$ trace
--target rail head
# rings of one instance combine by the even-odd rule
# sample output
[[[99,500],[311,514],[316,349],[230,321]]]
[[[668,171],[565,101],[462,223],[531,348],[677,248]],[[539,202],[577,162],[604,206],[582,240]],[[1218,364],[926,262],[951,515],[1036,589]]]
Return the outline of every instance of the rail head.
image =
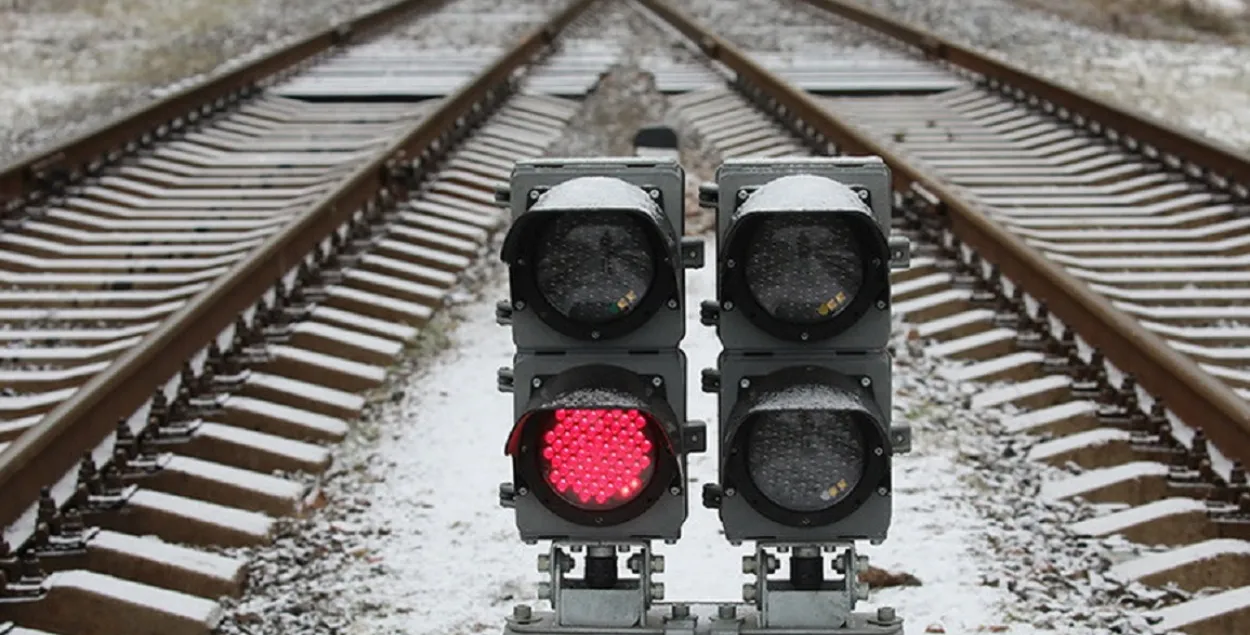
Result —
[[[663,0],[637,0],[686,36],[708,55],[736,73],[742,82],[760,89],[779,106],[849,154],[880,155],[891,167],[896,190],[906,192],[921,188],[949,220],[953,233],[1041,303],[1090,345],[1102,351],[1107,360],[1131,373],[1144,388],[1162,401],[1179,419],[1202,428],[1223,453],[1250,464],[1250,405],[1221,381],[1204,372],[1193,360],[1181,354],[1051,260],[981,212],[950,187],[861,132],[824,107],[806,93],[760,66],[739,48]]]
[[[518,69],[533,60],[557,36],[596,0],[573,0],[546,22],[533,30],[391,144],[371,162],[353,171],[341,184],[190,301],[135,346],[93,378],[0,453],[0,528],[15,522],[37,499],[40,488],[55,482],[75,465],[85,451],[95,448],[114,429],[119,418],[128,417],[181,369],[181,365],[232,324],[238,314],[257,302],[283,275],[298,265],[320,243],[388,185],[396,161],[419,157],[444,145],[443,140],[469,115],[471,107],[489,96]]]
[[[0,168],[0,215],[8,204],[15,204],[55,183],[62,183],[86,171],[146,135],[153,135],[162,128],[176,129],[179,121],[189,123],[245,95],[265,80],[292,68],[357,36],[375,31],[416,9],[435,4],[436,0],[398,0],[361,16],[339,23],[280,48],[234,69],[207,79],[148,104],[133,109],[114,119],[100,124],[76,136],[47,148],[38,150]]]

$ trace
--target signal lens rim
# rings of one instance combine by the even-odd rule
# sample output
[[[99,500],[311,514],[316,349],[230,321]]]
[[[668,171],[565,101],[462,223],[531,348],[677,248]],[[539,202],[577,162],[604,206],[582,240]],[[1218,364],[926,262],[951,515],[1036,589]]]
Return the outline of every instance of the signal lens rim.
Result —
[[[510,264],[510,277],[514,298],[525,300],[541,321],[566,336],[585,341],[597,341],[615,339],[632,333],[651,320],[672,299],[680,299],[677,295],[679,270],[675,266],[675,247],[667,244],[663,231],[655,225],[655,219],[641,210],[629,208],[612,210],[568,210],[550,211],[522,216],[518,221],[528,223],[523,229],[526,235],[533,237],[542,236],[549,226],[563,216],[571,214],[623,214],[636,221],[646,237],[648,246],[654,258],[652,283],[636,306],[619,319],[604,323],[585,323],[570,319],[549,302],[538,284],[536,267],[539,245],[537,240],[524,241],[519,254]]]
[[[517,451],[515,464],[520,477],[544,507],[563,519],[580,525],[594,527],[610,527],[630,521],[653,507],[664,495],[678,473],[675,456],[665,427],[654,411],[634,407],[646,421],[645,431],[653,445],[652,471],[649,480],[634,497],[615,507],[603,509],[589,509],[576,505],[552,487],[545,476],[542,452],[542,436],[555,425],[555,411],[568,408],[536,408],[526,413]],[[610,406],[589,405],[586,409],[615,409]]]
[[[859,211],[831,212],[761,212],[749,213],[736,220],[724,252],[718,259],[719,294],[723,301],[730,301],[753,324],[770,335],[787,341],[808,342],[828,339],[846,331],[855,324],[879,301],[889,302],[889,254],[888,245],[873,216]],[[747,281],[745,264],[755,233],[753,229],[766,219],[778,218],[817,219],[837,218],[848,223],[855,242],[861,246],[863,277],[859,291],[844,308],[827,321],[811,324],[793,323],[774,317],[760,304]]]
[[[834,410],[819,408],[793,408],[750,412],[735,429],[725,466],[725,488],[735,487],[751,507],[770,520],[788,526],[802,528],[816,528],[840,521],[860,508],[888,478],[888,455],[885,440],[872,416],[866,412],[852,409]],[[781,506],[767,497],[753,479],[748,461],[749,448],[745,447],[753,435],[754,427],[759,424],[761,416],[783,412],[843,412],[849,415],[864,439],[862,459],[864,470],[851,492],[822,510],[798,511]],[[882,449],[882,455],[874,454],[877,447]]]

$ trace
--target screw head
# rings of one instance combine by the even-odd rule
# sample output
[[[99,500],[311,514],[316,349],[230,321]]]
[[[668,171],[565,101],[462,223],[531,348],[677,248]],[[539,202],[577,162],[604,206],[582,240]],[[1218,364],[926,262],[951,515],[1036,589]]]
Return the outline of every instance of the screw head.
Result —
[[[674,496],[680,495],[682,491],[680,487],[674,486],[669,489],[670,494]]]
[[[648,196],[654,200],[658,200],[660,197],[660,191],[657,189],[652,189],[648,191]]]
[[[531,380],[531,387],[538,388],[542,386],[542,379],[536,377]]]
[[[529,193],[529,197],[531,200],[535,200],[540,197],[539,196],[540,194],[538,190],[531,190]]]
[[[664,382],[662,377],[656,376],[651,379],[651,384],[656,387],[662,386]]]
[[[860,189],[857,192],[858,197],[862,200],[868,200],[869,196],[869,191]]]
[[[750,379],[744,378],[739,381],[739,386],[744,389],[750,387],[751,383]]]
[[[733,259],[727,259],[726,262],[726,267],[731,269],[735,267],[737,262]]]
[[[601,334],[599,331],[595,330],[590,333],[591,338],[596,340],[601,338]]]
[[[736,496],[736,489],[731,487],[727,488],[723,491],[723,495],[727,497],[731,497]]]
[[[883,454],[883,449],[879,447],[873,449],[873,451],[874,455],[878,456],[882,456]]]
[[[525,302],[521,300],[516,300],[513,304],[514,309],[519,311],[524,310],[526,306]]]
[[[885,310],[887,305],[886,306],[886,302],[882,300],[878,300],[876,303],[876,308],[880,310]]]
[[[675,299],[670,299],[667,303],[668,308],[673,309],[677,309],[679,305],[678,306],[678,301]]]
[[[885,487],[879,487],[877,491],[878,495],[884,496],[888,494],[888,489]]]
[[[872,382],[871,378],[867,377],[862,377],[860,380],[861,385],[864,387],[868,387],[870,386]]]
[[[723,309],[727,311],[733,310],[735,304],[731,301],[725,301],[722,305]]]
[[[737,195],[738,200],[745,200],[747,199],[749,195],[747,191],[745,190],[740,190]]]

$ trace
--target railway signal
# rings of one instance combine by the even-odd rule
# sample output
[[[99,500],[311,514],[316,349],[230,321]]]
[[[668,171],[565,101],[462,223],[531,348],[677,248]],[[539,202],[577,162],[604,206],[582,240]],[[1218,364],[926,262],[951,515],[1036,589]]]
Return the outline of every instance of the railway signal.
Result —
[[[889,269],[906,265],[909,249],[905,239],[890,238],[891,195],[889,169],[875,158],[731,160],[718,169],[716,184],[701,187],[700,201],[717,212],[717,300],[702,304],[702,323],[715,326],[724,347],[716,368],[703,371],[703,390],[719,394],[719,482],[705,486],[704,505],[718,509],[725,535],[731,542],[756,541],[756,551],[743,566],[758,578],[744,588],[744,598],[759,605],[765,627],[802,627],[851,619],[850,609],[867,589],[856,588],[854,540],[885,540],[891,517],[891,456],[909,449],[909,429],[890,425],[891,363],[887,348],[891,327]],[[828,593],[824,612],[787,611],[786,593]],[[777,563],[769,549],[794,547],[788,583],[767,580]],[[824,580],[823,550],[846,547],[834,564],[846,576],[842,585]]]
[[[511,325],[516,352],[512,369],[500,369],[500,388],[514,393],[514,418],[504,451],[512,460],[512,481],[501,486],[501,503],[514,509],[520,537],[525,541],[552,540],[552,550],[539,565],[552,576],[543,593],[553,602],[557,624],[589,627],[637,625],[653,600],[663,599],[662,584],[651,582],[651,574],[662,567],[662,558],[650,554],[650,540],[678,540],[687,512],[686,455],[704,450],[704,425],[686,421],[686,358],[679,346],[685,334],[684,269],[702,265],[702,243],[683,240],[685,176],[679,164],[672,159],[624,158],[616,159],[547,159],[518,163],[498,200],[510,205],[513,221],[500,253],[509,268],[510,298],[496,309],[499,322]],[[573,562],[564,549],[588,548],[583,580],[566,578]],[[618,551],[631,551],[630,568],[639,577],[628,580],[617,577]],[[593,603],[573,597],[585,593],[597,594]]]

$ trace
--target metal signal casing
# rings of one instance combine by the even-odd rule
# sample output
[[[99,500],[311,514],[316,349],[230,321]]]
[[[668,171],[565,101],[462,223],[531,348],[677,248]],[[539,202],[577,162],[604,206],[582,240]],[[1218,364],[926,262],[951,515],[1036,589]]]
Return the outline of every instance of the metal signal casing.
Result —
[[[510,299],[496,311],[501,322],[511,326],[516,349],[511,369],[501,369],[500,388],[514,393],[514,420],[504,453],[512,459],[512,482],[501,486],[501,503],[513,509],[521,539],[618,543],[654,539],[677,540],[687,515],[686,454],[703,451],[706,444],[704,424],[686,421],[686,358],[679,345],[685,334],[685,268],[701,266],[702,245],[684,241],[685,171],[671,158],[623,157],[526,160],[516,164],[509,187],[499,192],[498,200],[509,204],[514,222],[502,246],[501,257],[509,266]],[[536,280],[534,257],[542,248],[542,227],[557,218],[579,215],[589,219],[582,247],[610,246],[609,232],[593,222],[596,214],[610,214],[644,228],[655,264],[651,292],[626,317],[610,326],[571,325],[546,306]],[[549,478],[555,464],[540,464],[541,443],[533,426],[552,424],[555,409],[637,411],[650,414],[649,425],[660,445],[650,482],[623,504],[596,509],[578,505],[558,491]],[[605,272],[615,264],[604,261]],[[610,464],[598,464],[598,469],[607,470]]]
[[[727,349],[772,351],[789,350],[881,348],[887,344],[890,333],[888,272],[890,265],[889,244],[891,191],[889,169],[876,157],[860,158],[729,160],[717,170],[717,296],[715,320],[719,337]],[[821,333],[823,325],[768,328],[755,321],[773,322],[755,306],[744,284],[743,244],[752,238],[751,225],[766,216],[793,215],[843,216],[853,227],[858,240],[875,253],[865,265],[865,294],[861,294],[830,325],[837,333]],[[784,184],[768,184],[785,177],[797,177]],[[788,329],[788,337],[776,333]]]
[[[758,540],[777,542],[830,542],[857,539],[884,540],[890,524],[893,488],[891,478],[892,456],[909,438],[904,430],[889,427],[891,403],[890,362],[887,353],[836,356],[800,354],[796,355],[757,356],[727,351],[719,356],[719,484],[705,493],[705,501],[718,508],[726,538],[731,541]],[[784,519],[760,494],[743,467],[744,423],[755,403],[767,399],[759,393],[770,389],[768,378],[783,380],[807,373],[840,376],[823,398],[812,394],[800,407],[838,407],[859,411],[870,420],[864,430],[867,473],[847,502],[826,512],[784,514]],[[784,399],[783,390],[771,393]]]
[[[685,335],[682,233],[684,226],[685,175],[680,165],[672,159],[624,158],[616,159],[543,159],[518,162],[514,169],[510,189],[511,225],[500,256],[510,267],[510,307],[513,338],[518,349],[551,350],[582,346],[588,342],[628,349],[648,349],[676,346]],[[545,304],[534,283],[534,254],[544,246],[536,238],[542,224],[561,214],[626,214],[645,227],[651,252],[656,256],[654,281],[636,310],[618,322],[600,326],[575,324]]]
[[[518,530],[523,540],[555,539],[577,541],[657,539],[678,540],[688,512],[687,453],[702,451],[706,443],[704,425],[687,423],[685,385],[686,357],[679,349],[649,355],[577,353],[565,355],[517,354],[514,367],[516,423],[509,437],[507,452],[513,459],[513,502]],[[529,414],[539,409],[579,403],[584,407],[597,406],[644,408],[659,419],[670,447],[657,453],[658,463],[651,488],[619,510],[603,513],[572,509],[560,502],[543,482],[539,482],[526,454],[535,450],[525,447],[524,424]],[[597,402],[571,395],[591,395]],[[633,376],[622,381],[621,374]]]
[[[891,331],[889,269],[906,257],[906,245],[890,238],[892,186],[888,167],[877,157],[797,158],[729,160],[718,169],[716,185],[700,188],[701,203],[717,211],[717,299],[703,304],[703,323],[715,326],[723,347],[717,368],[704,371],[704,390],[719,394],[719,483],[704,486],[704,505],[718,509],[727,540],[817,544],[841,543],[859,539],[884,540],[891,521],[893,456],[910,448],[910,429],[891,425],[891,359],[886,349]],[[838,227],[856,256],[861,256],[858,304],[852,300],[825,323],[787,323],[751,303],[744,262],[745,242],[758,240],[764,218],[793,235],[805,232],[803,223]],[[770,452],[751,430],[764,428],[764,421],[779,430],[798,425],[812,445],[793,444],[797,455],[786,454],[772,483],[755,483],[748,459]],[[854,458],[837,469],[855,469],[855,479],[832,479],[829,502],[823,508],[810,497],[825,476],[838,473],[826,462],[823,468],[797,467],[798,462],[822,456],[801,451],[821,443],[857,448]],[[807,508],[788,508],[763,493],[781,487],[807,487]],[[773,295],[806,292],[768,287]],[[811,268],[797,271],[795,278],[812,275]],[[787,242],[784,257],[798,250]],[[796,257],[799,269],[810,266]],[[808,248],[835,248],[816,243]]]

